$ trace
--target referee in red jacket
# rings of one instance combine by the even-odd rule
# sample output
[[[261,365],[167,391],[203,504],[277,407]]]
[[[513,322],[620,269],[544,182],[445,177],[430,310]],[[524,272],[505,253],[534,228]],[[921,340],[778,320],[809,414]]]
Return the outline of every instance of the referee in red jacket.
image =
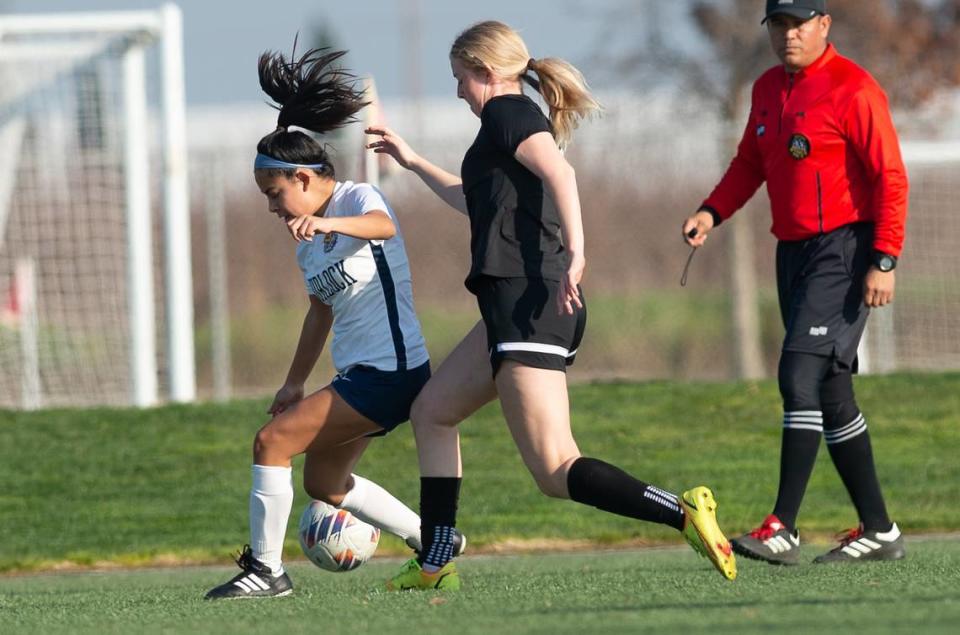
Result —
[[[870,308],[884,306],[894,299],[895,269],[904,239],[908,184],[885,93],[869,73],[839,54],[828,40],[831,23],[824,0],[767,0],[765,20],[774,51],[782,63],[763,74],[753,86],[751,112],[736,155],[722,179],[697,212],[683,223],[683,237],[691,246],[701,246],[712,229],[731,216],[766,182],[772,210],[772,232],[778,239],[776,258],[778,293],[785,333],[778,373],[784,410],[779,489],[775,506],[759,528],[733,541],[735,550],[742,555],[777,564],[799,563],[798,511],[822,438],[858,512],[861,525],[844,536],[839,546],[813,560],[818,563],[900,559],[906,555],[900,530],[889,518],[877,478],[866,421],[855,401],[852,381],[858,346]]]

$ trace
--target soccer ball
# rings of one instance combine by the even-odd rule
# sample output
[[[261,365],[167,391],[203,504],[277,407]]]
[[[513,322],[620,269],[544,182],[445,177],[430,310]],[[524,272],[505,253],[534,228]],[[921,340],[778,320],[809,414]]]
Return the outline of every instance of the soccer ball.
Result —
[[[338,509],[321,501],[313,500],[305,508],[300,518],[298,534],[301,547],[307,558],[317,566],[327,571],[340,572],[353,570],[371,558],[377,547],[380,535],[380,530],[360,520],[346,510]]]

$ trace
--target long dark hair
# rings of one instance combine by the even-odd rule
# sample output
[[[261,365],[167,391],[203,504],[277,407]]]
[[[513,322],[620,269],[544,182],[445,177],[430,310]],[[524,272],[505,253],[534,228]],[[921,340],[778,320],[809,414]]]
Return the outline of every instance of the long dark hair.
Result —
[[[371,102],[364,101],[364,90],[357,87],[357,77],[348,71],[332,65],[347,53],[323,48],[309,50],[297,59],[287,60],[281,53],[269,51],[262,54],[257,62],[261,89],[275,102],[269,105],[279,110],[278,127],[258,141],[257,152],[273,158],[295,164],[316,164],[323,163],[325,167],[314,170],[322,176],[335,177],[335,171],[323,145],[309,135],[299,131],[288,131],[288,126],[296,126],[321,134],[327,133],[355,120],[355,114]],[[278,169],[277,172],[291,177],[295,171]]]

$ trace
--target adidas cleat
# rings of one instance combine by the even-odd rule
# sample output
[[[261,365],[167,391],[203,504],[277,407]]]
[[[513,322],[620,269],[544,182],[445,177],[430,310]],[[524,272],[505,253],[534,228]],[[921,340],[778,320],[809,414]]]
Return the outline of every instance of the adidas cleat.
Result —
[[[274,577],[270,568],[254,558],[250,546],[246,545],[236,561],[242,572],[227,582],[209,591],[205,596],[207,600],[277,597],[287,596],[293,593],[292,583],[286,572]]]
[[[900,560],[906,556],[903,537],[895,522],[889,531],[885,532],[872,531],[864,531],[861,526],[841,535],[840,545],[830,551],[815,558],[813,562],[817,564]]]
[[[795,565],[799,564],[800,541],[798,532],[791,533],[774,514],[767,516],[760,527],[732,541],[734,551],[738,554],[752,559],[764,561],[771,564],[788,565]]]
[[[435,573],[428,573],[423,570],[419,562],[414,558],[405,563],[400,572],[386,583],[387,591],[424,590],[455,591],[459,590],[461,585],[454,561],[450,561]]]
[[[683,535],[692,548],[702,556],[708,558],[722,575],[729,580],[735,580],[737,573],[736,564],[730,543],[719,528],[716,517],[717,504],[710,489],[700,486],[684,492],[680,499],[685,516]]]

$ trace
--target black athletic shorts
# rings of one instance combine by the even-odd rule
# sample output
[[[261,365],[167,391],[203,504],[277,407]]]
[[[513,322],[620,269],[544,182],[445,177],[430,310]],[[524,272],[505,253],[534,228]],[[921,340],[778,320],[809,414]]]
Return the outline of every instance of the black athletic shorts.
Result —
[[[866,273],[870,266],[874,231],[873,223],[858,223],[841,227],[829,233],[799,241],[782,241],[778,243],[776,260],[779,303],[786,332],[782,351],[809,353],[832,358],[837,366],[855,371],[858,345],[870,310],[863,302],[863,286]]]
[[[574,308],[574,315],[558,315],[556,301],[560,282],[538,278],[501,278],[482,276],[472,283],[471,288],[476,295],[480,311],[486,328],[492,371],[495,377],[503,360],[510,359],[531,367],[565,371],[566,367],[573,363],[584,332],[586,321],[586,306],[581,289],[580,295],[583,308]]]

